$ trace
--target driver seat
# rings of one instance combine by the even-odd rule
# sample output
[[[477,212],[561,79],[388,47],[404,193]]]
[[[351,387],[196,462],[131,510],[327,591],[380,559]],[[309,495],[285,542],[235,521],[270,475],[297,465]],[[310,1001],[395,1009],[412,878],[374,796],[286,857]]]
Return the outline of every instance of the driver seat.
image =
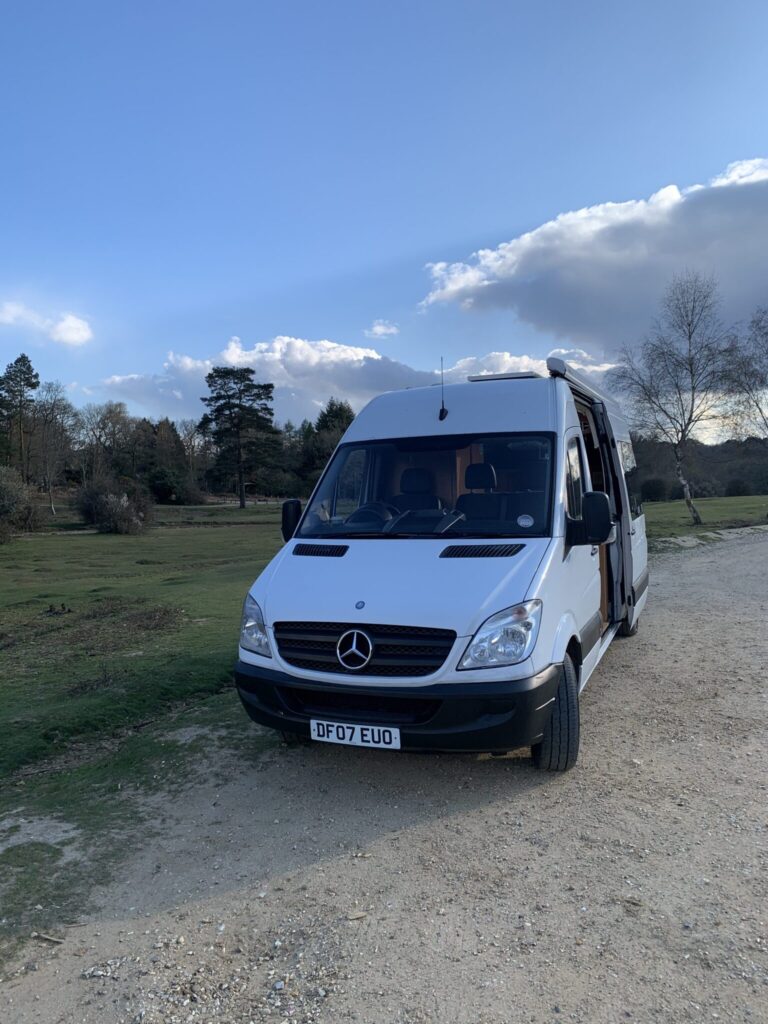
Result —
[[[434,492],[434,479],[432,474],[428,469],[411,467],[403,470],[400,480],[400,487],[401,493],[393,497],[390,502],[402,512],[421,510],[438,510],[443,507],[440,499]]]

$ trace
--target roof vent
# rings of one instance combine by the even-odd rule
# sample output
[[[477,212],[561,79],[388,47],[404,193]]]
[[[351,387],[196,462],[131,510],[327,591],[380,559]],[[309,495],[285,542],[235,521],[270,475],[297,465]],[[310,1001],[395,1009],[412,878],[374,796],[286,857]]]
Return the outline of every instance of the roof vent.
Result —
[[[293,554],[297,556],[322,557],[343,557],[349,549],[349,545],[339,545],[305,544],[299,543],[293,549]]]
[[[439,558],[477,558],[500,557],[510,557],[516,555],[526,545],[520,544],[510,544],[504,545],[494,544],[486,545],[452,545],[443,549]]]

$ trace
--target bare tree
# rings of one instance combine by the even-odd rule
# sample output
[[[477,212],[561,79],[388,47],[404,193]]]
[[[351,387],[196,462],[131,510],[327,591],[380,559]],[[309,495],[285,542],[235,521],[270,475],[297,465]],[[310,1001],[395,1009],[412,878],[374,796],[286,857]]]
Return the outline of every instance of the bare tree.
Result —
[[[131,432],[131,419],[124,403],[109,401],[101,405],[88,404],[80,412],[80,442],[84,449],[83,476],[84,480],[88,466],[90,478],[94,479],[111,472],[118,474],[127,468],[119,464],[121,456],[128,462],[129,439]]]
[[[45,382],[40,388],[34,405],[32,443],[38,478],[49,497],[50,512],[55,516],[56,512],[53,496],[53,487],[63,470],[67,456],[70,450],[77,414],[67,398],[65,388],[59,382]]]
[[[630,399],[637,428],[646,434],[669,443],[674,455],[676,472],[694,525],[701,525],[702,519],[693,501],[684,468],[687,443],[703,428],[723,417],[730,388],[734,348],[733,332],[725,328],[719,316],[719,299],[715,280],[692,270],[673,277],[662,299],[660,313],[649,335],[637,350],[626,346],[621,351],[619,365],[611,374],[611,385]]]
[[[203,438],[198,429],[198,422],[192,419],[182,419],[175,422],[185,453],[188,475],[191,482],[197,483],[197,465],[198,457],[203,445]]]
[[[732,385],[737,408],[741,422],[748,432],[755,433],[759,436],[768,437],[768,308],[763,307],[757,309],[750,322],[746,337],[739,342],[735,349],[732,367]]]

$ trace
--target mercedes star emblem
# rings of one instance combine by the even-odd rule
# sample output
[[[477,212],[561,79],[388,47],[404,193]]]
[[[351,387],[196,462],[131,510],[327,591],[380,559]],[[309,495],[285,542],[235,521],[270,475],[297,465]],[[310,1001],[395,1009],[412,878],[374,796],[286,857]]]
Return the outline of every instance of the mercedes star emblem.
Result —
[[[352,629],[342,634],[337,644],[336,650],[338,662],[347,670],[356,671],[362,669],[369,663],[373,652],[373,642],[366,633],[358,629]]]

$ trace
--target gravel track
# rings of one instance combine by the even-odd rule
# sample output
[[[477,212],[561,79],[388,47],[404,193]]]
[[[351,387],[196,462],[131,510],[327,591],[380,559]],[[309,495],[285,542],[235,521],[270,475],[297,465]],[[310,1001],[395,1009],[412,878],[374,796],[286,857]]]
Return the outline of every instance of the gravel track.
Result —
[[[179,796],[155,799],[159,832],[128,858],[112,888],[98,894],[102,912],[66,932],[61,946],[33,945],[0,990],[0,1019],[7,1024],[338,1022],[358,1024],[616,1022],[768,1021],[767,779],[768,537],[762,534],[654,558],[649,604],[636,638],[615,641],[582,697],[582,750],[578,766],[564,777],[536,773],[524,755],[503,759],[398,755],[325,746],[272,749],[256,763],[231,755]]]

